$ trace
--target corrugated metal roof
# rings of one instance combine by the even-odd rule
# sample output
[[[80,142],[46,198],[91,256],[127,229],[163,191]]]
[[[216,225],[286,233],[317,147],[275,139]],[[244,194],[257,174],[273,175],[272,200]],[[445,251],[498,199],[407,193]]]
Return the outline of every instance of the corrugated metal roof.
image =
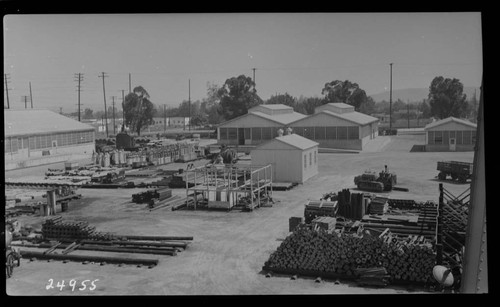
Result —
[[[379,119],[359,112],[352,112],[339,114],[328,110],[324,110],[322,111],[309,116],[310,117],[318,116],[320,114],[326,114],[332,116],[352,122],[356,124],[363,125],[364,125],[379,121]],[[292,123],[295,123],[299,121],[299,120],[296,121]]]
[[[95,128],[87,124],[82,123],[67,117],[48,110],[38,109],[16,110],[8,110],[4,110],[4,135],[7,136],[37,134],[70,131],[80,131],[91,130],[95,131]]]
[[[269,115],[261,112],[255,111],[250,114],[254,114],[260,117],[274,121],[284,125],[286,125],[294,121],[307,117],[306,115],[296,112],[283,114]]]
[[[286,135],[279,137],[277,137],[272,140],[271,141],[275,140],[289,145],[302,150],[308,149],[319,145],[320,144],[304,137],[300,136],[296,134],[288,134],[290,135]]]
[[[424,129],[427,130],[447,123],[454,122],[460,124],[466,125],[475,128],[477,128],[477,125],[469,121],[453,117],[448,117],[448,118],[436,121],[432,123],[426,125]]]

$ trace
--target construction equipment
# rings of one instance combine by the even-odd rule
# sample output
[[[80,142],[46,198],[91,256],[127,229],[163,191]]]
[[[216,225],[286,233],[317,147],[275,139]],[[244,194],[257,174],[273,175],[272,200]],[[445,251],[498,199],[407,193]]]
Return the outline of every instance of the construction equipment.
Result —
[[[102,183],[113,183],[124,180],[126,177],[124,168],[120,170],[112,171],[108,172],[104,178],[102,178]]]
[[[450,176],[452,180],[457,180],[461,183],[466,183],[466,181],[472,177],[473,167],[473,163],[462,162],[456,161],[438,161],[437,164],[437,170],[440,171],[438,175],[438,180],[446,180],[447,176]]]
[[[222,146],[221,144],[220,155],[222,157],[224,164],[231,164],[236,163],[236,162],[238,159],[238,155],[236,150],[232,148],[230,148],[223,144]]]
[[[354,182],[360,190],[374,191],[376,192],[391,191],[397,183],[397,174],[388,172],[386,164],[385,166],[385,170],[381,171],[377,176],[376,172],[369,171],[365,171],[365,173],[355,177]]]

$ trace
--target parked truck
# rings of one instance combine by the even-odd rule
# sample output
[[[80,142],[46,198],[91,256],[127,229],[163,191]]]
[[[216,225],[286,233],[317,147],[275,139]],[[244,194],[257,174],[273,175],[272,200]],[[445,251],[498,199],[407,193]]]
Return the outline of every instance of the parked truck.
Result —
[[[439,171],[438,178],[440,180],[446,180],[449,175],[452,180],[457,180],[461,183],[466,183],[467,179],[471,179],[473,170],[473,163],[454,161],[438,161],[437,164],[437,170]]]

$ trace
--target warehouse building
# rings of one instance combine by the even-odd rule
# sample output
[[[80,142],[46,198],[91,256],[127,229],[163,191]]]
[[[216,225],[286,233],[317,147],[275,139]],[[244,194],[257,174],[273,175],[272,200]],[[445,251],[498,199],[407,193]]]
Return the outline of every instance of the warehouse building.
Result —
[[[300,113],[294,112],[292,107],[280,104],[271,104],[267,105],[260,105],[249,109],[247,114],[241,116],[225,122],[220,125],[217,129],[219,144],[234,145],[258,145],[272,139],[277,136],[277,130],[285,127],[294,121],[307,117],[307,116]]]
[[[354,111],[354,107],[344,103],[328,103],[316,108],[314,114],[293,122],[290,125],[295,133],[315,141],[319,143],[319,148],[330,148],[341,149],[362,150],[364,145],[370,140],[378,136],[378,127],[379,119],[359,112]]]
[[[448,118],[436,121],[425,126],[424,128],[426,137],[425,146],[425,151],[473,151],[476,141],[476,133],[477,125],[466,120],[452,117],[448,117]]]
[[[259,145],[251,151],[252,165],[272,165],[273,178],[273,182],[280,182],[303,183],[310,178],[318,174],[318,143],[295,134],[289,134],[280,136]]]
[[[29,109],[25,110],[4,110],[4,124],[5,164],[6,170],[78,159],[90,158],[95,148],[95,128],[67,117],[48,110],[34,109]]]

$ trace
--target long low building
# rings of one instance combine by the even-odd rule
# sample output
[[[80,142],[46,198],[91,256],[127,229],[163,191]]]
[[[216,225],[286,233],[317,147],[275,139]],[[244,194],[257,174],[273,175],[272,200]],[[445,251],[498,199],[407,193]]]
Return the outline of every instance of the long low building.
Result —
[[[49,110],[35,109],[29,109],[25,110],[4,110],[4,128],[5,164],[6,170],[45,164],[67,161],[73,159],[77,159],[90,157],[95,149],[95,128]]]
[[[477,125],[466,120],[453,117],[448,117],[448,118],[436,121],[425,126],[426,140],[425,151],[473,151],[476,141],[476,135]]]
[[[223,123],[218,128],[218,143],[229,145],[256,145],[268,141],[277,136],[277,130],[291,128],[294,133],[317,142],[321,148],[349,149],[361,150],[368,141],[377,137],[379,119],[355,111],[353,106],[342,103],[329,103],[315,108],[315,114],[309,116],[295,112],[291,107],[279,104],[273,105],[262,105],[249,109],[248,113],[244,115]]]

